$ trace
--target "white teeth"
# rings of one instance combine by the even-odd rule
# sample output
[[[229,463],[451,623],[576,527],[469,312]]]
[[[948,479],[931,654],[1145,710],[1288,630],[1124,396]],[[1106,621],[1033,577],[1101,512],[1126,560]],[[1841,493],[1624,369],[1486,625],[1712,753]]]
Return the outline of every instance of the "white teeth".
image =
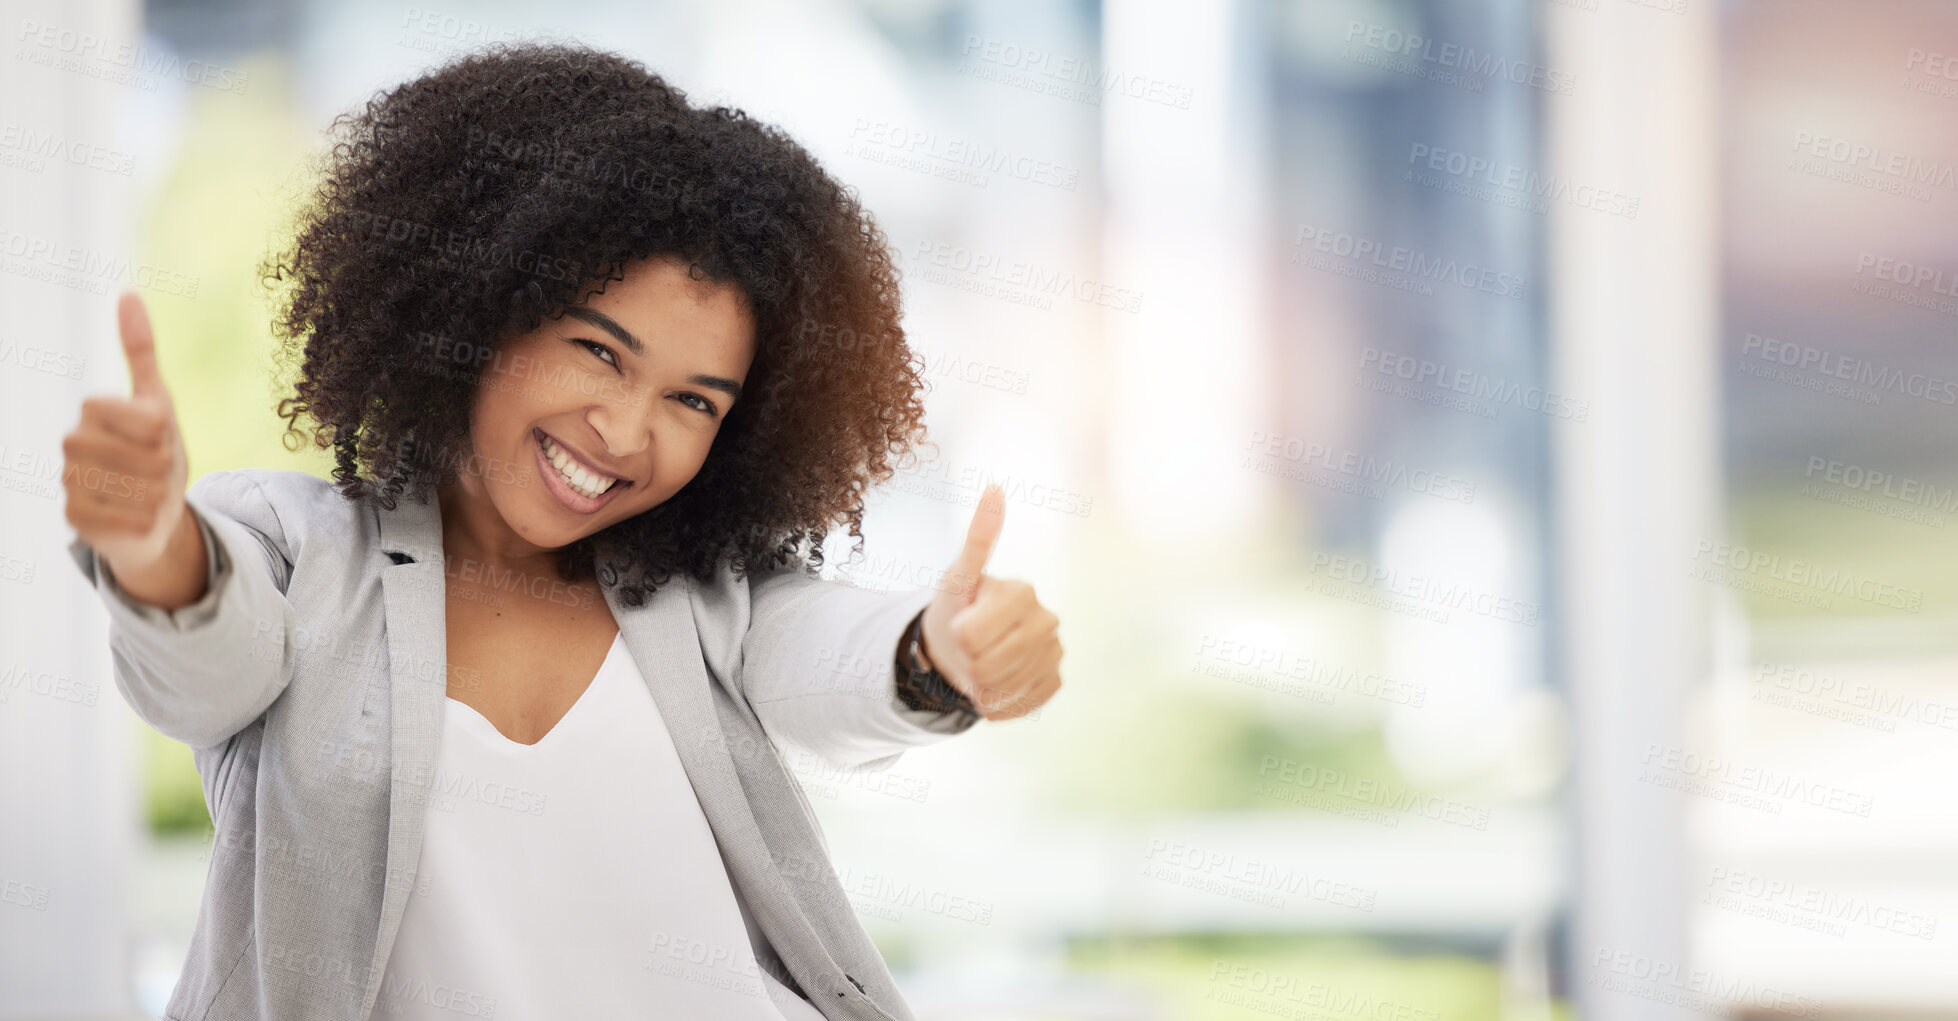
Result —
[[[548,436],[542,436],[542,447],[547,457],[558,470],[561,478],[575,491],[589,498],[595,499],[611,488],[618,480],[594,475],[586,470],[552,441]]]

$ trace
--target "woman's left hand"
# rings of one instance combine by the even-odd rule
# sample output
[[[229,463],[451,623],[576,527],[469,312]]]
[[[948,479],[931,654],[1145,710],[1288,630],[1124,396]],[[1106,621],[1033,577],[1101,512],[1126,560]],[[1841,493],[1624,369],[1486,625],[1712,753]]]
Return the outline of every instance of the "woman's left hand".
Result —
[[[1058,617],[1039,602],[1030,582],[985,575],[984,567],[1003,525],[1004,497],[997,484],[987,484],[975,513],[963,548],[945,576],[938,593],[922,614],[923,658],[971,701],[984,719],[999,721],[1026,715],[1047,702],[1062,685],[1058,667],[1064,651],[1058,638]]]

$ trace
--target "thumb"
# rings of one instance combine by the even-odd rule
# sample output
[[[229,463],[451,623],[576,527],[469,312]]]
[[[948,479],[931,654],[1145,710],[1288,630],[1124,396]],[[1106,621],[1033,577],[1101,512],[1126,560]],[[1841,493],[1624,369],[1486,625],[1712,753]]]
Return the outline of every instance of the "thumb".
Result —
[[[949,575],[968,605],[976,595],[978,581],[1002,529],[1004,509],[1003,492],[996,483],[988,483],[984,490],[969,527],[965,543],[951,567]]]
[[[134,290],[125,290],[120,296],[118,304],[118,324],[121,342],[130,373],[132,397],[157,397],[167,403],[170,399],[158,367],[152,325],[140,296]]]

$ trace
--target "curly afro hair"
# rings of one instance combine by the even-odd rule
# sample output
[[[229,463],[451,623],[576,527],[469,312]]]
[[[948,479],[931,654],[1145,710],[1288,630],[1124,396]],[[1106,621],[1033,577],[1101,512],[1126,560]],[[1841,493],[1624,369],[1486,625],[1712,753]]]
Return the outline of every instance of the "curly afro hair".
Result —
[[[622,277],[621,266],[648,256],[675,256],[695,278],[736,285],[755,316],[756,352],[745,387],[694,480],[664,504],[560,549],[557,568],[567,580],[602,573],[619,581],[626,605],[638,605],[678,569],[705,581],[724,558],[737,576],[791,565],[811,574],[823,564],[823,536],[841,522],[862,552],[863,498],[923,436],[922,373],[901,332],[897,274],[884,236],[856,199],[785,133],[729,107],[689,107],[685,94],[634,60],[577,45],[526,42],[491,45],[372,98],[363,110],[341,114],[290,240],[259,268],[267,287],[286,280],[272,324],[296,395],[279,401],[289,450],[304,443],[299,416],[312,417],[314,446],[334,449],[336,490],[349,499],[430,498],[430,487],[451,484],[470,459],[468,416],[484,357],[503,341],[534,329]],[[459,363],[427,356],[431,349],[469,350],[482,352]]]

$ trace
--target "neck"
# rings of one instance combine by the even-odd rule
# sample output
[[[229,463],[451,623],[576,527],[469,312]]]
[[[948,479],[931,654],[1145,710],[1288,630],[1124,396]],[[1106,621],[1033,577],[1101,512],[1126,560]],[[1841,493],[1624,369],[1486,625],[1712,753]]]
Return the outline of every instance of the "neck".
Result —
[[[486,492],[480,479],[466,476],[454,485],[438,487],[444,557],[448,562],[473,562],[480,567],[550,578],[556,577],[557,549],[538,546],[522,538],[505,522]]]

